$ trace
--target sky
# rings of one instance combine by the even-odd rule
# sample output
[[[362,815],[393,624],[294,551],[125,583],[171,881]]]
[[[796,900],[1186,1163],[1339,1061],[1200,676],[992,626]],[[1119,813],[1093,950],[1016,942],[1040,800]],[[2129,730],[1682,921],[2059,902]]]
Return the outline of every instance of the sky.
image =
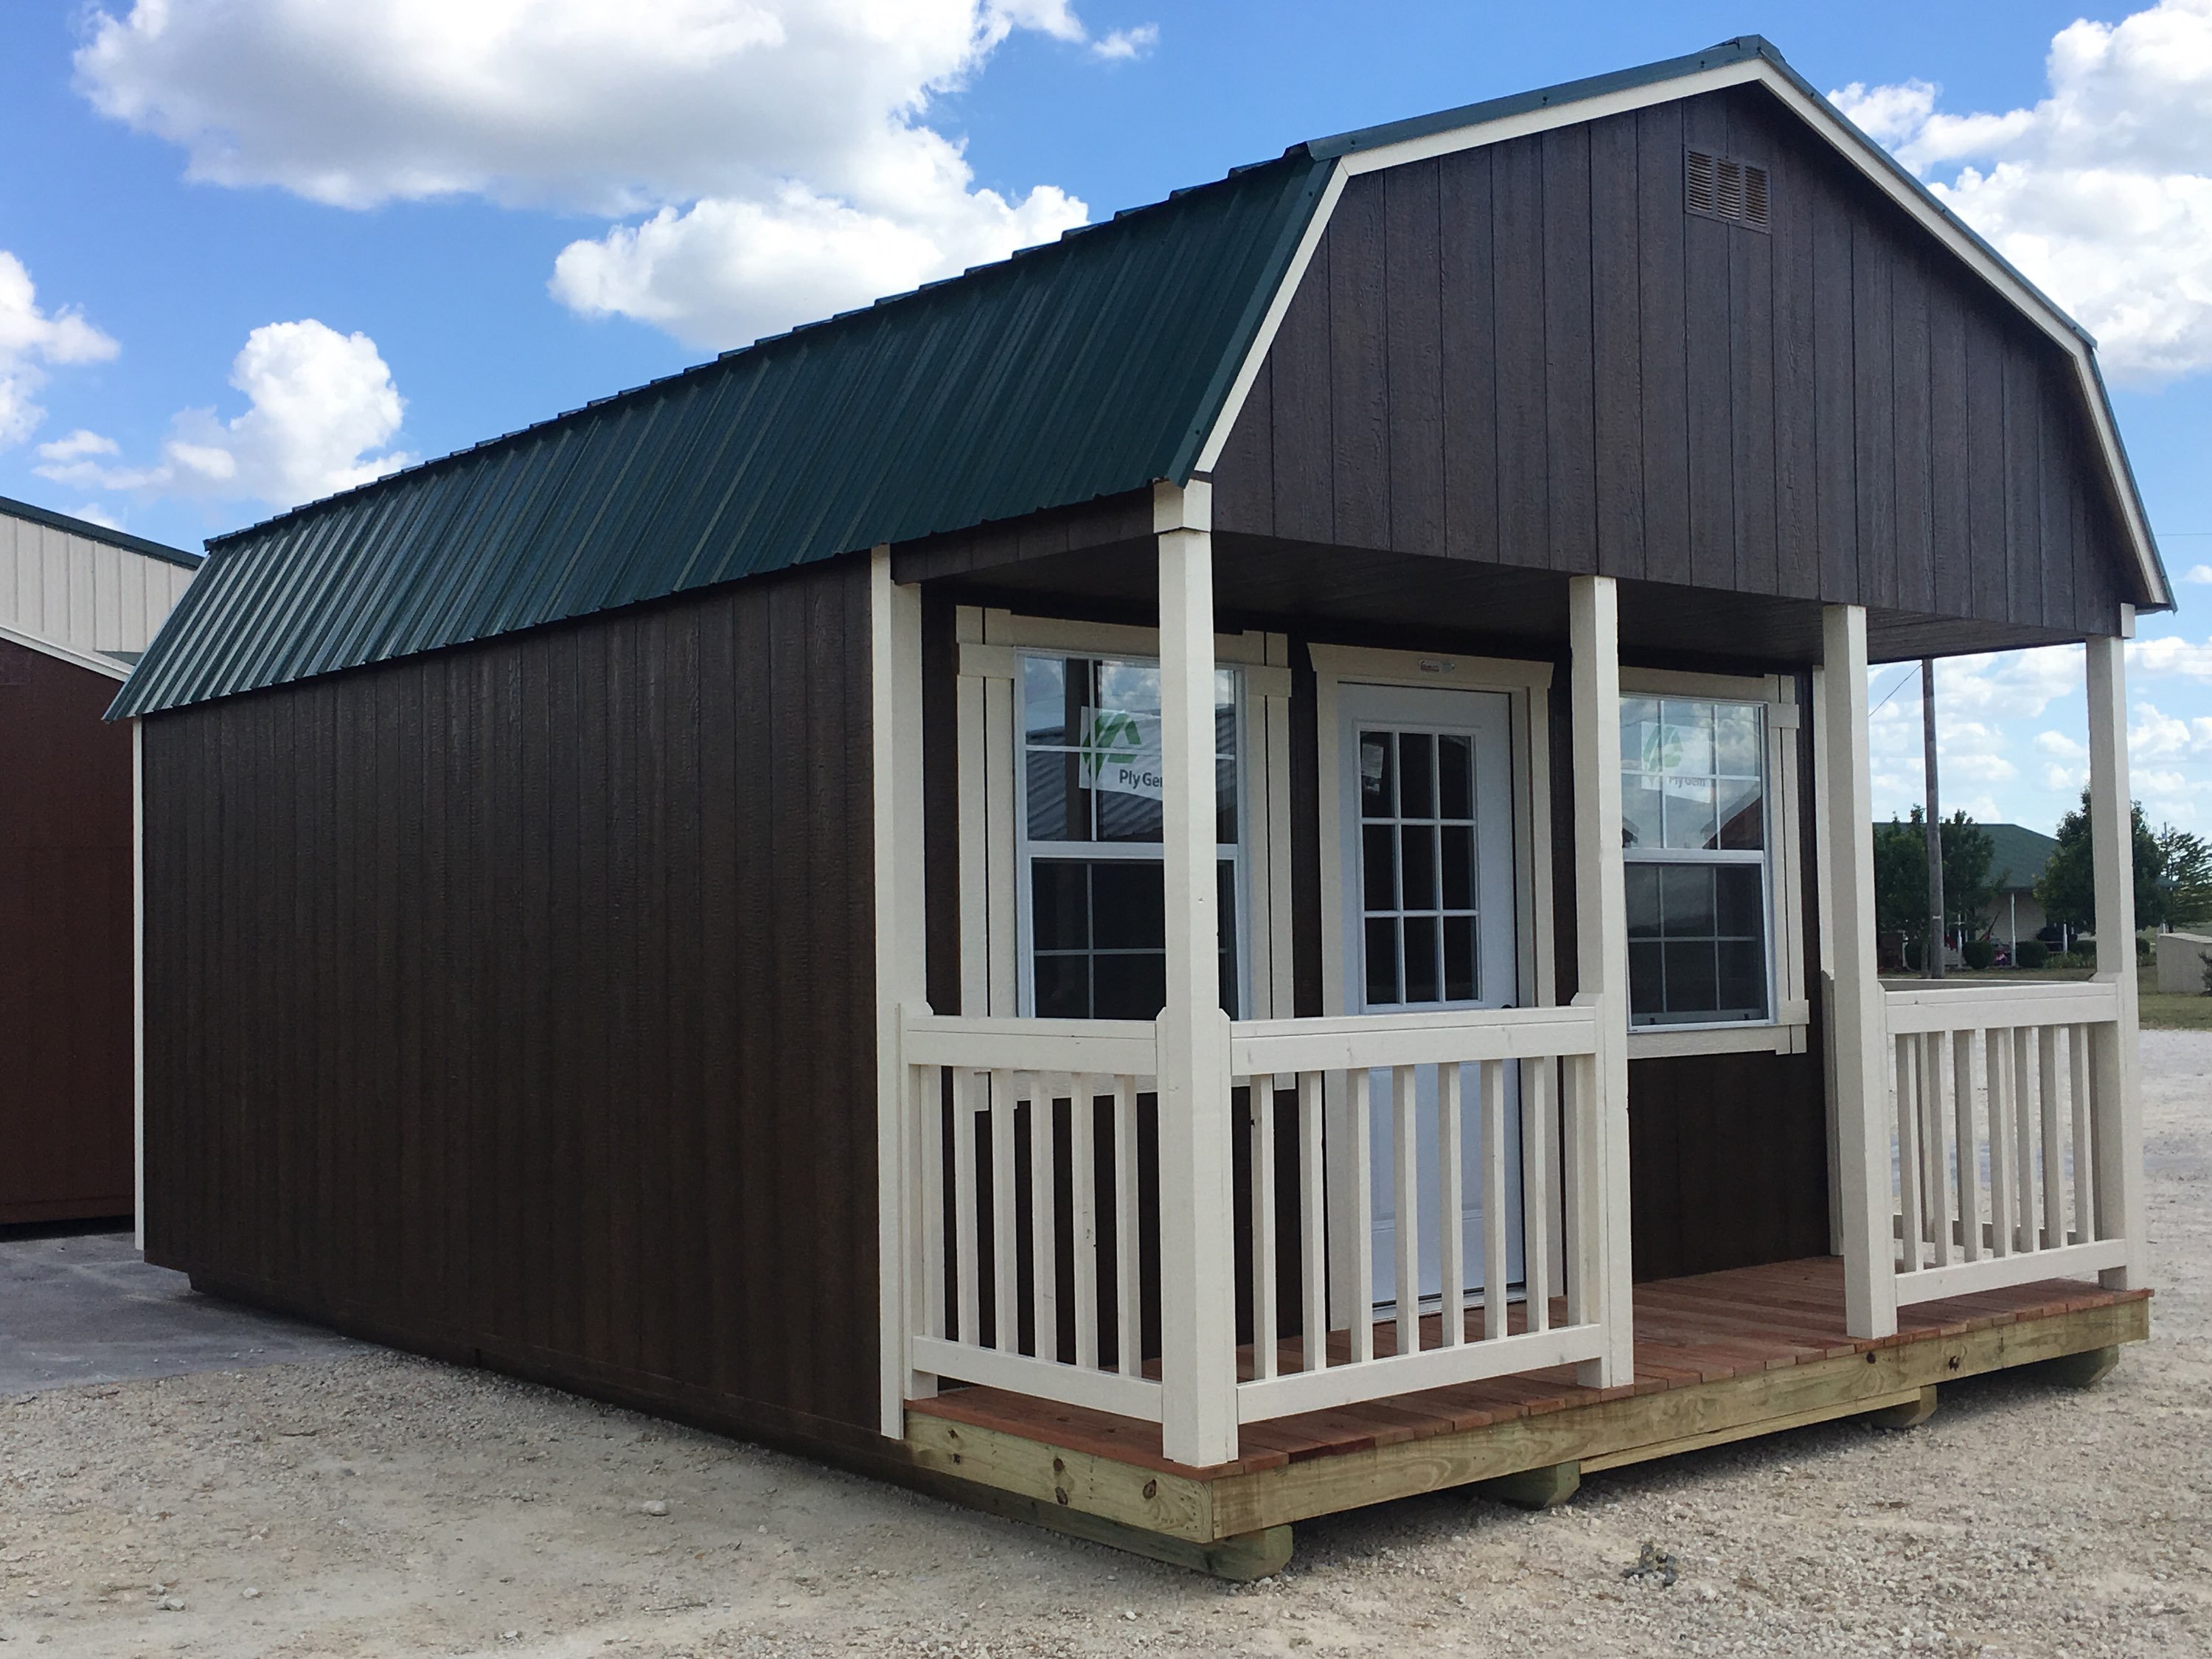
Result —
[[[1316,137],[1681,53],[1755,27],[2091,330],[2180,605],[2143,621],[2129,662],[2134,785],[2154,821],[2212,829],[2212,0],[2094,10],[2027,0],[1764,5],[1208,0],[13,0],[0,10],[0,493],[183,544],[544,417],[786,327],[960,270]],[[1939,762],[1946,809],[2051,830],[2086,775],[2080,653],[2076,647],[1951,660],[1938,670]],[[1898,665],[1874,676],[1876,806],[1901,814],[1922,793],[1917,672]]]

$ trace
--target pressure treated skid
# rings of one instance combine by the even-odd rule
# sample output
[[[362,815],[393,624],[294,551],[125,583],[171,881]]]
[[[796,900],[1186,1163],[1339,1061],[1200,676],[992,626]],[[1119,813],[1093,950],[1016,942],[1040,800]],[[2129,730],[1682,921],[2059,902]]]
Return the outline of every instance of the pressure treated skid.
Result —
[[[2101,1375],[2100,1353],[2148,1334],[2148,1295],[2057,1280],[1908,1308],[1896,1338],[1854,1340],[1844,1334],[1840,1264],[1826,1257],[1649,1284],[1637,1288],[1637,1382],[1605,1391],[1577,1386],[1566,1369],[1247,1426],[1238,1461],[1201,1470],[1162,1457],[1157,1425],[981,1388],[957,1389],[909,1407],[907,1443],[915,1462],[981,1505],[1236,1577],[1270,1571],[1288,1557],[1290,1523],[1421,1492],[1559,1468],[1561,1474],[1515,1483],[1493,1495],[1524,1501],[1548,1480],[1553,1498],[1571,1493],[1578,1475],[1847,1416],[1881,1413],[1891,1426],[1907,1426],[1927,1415],[1936,1384],[2008,1368],[2081,1355],[2061,1381],[2082,1383]]]

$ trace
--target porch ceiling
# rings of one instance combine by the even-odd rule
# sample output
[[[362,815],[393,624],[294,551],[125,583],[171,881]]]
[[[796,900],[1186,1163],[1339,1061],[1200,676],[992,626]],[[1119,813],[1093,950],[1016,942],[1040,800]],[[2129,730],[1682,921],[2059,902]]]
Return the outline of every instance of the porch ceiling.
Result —
[[[1224,629],[1265,628],[1349,641],[1554,654],[1567,641],[1568,574],[1423,556],[1220,534],[1213,538],[1216,612]],[[1818,600],[1622,580],[1620,606],[1621,654],[1630,660],[1799,667],[1820,660],[1822,604]],[[1153,618],[1157,580],[1152,539],[1146,536],[945,574],[932,584],[963,601],[1034,612],[1148,623]],[[2068,641],[2069,635],[1973,619],[1875,610],[1868,617],[1869,658],[1878,663]]]

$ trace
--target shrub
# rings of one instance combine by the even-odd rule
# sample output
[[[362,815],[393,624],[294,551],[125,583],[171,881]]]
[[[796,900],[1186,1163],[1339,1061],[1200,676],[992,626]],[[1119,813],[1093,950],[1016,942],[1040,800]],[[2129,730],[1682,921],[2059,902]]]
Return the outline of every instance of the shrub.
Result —
[[[1962,963],[1969,969],[1980,970],[1990,968],[1994,963],[1996,951],[1994,944],[1986,938],[1967,940],[1961,947]]]
[[[2024,969],[2039,969],[2044,968],[2051,958],[2051,953],[2046,945],[2037,939],[2020,941],[2016,950],[2016,965]]]
[[[1921,970],[1923,964],[1922,941],[1914,938],[1907,937],[1903,943],[1901,953],[1905,967],[1908,971],[1917,973]]]
[[[2136,955],[2138,965],[2148,963],[2153,954],[2150,940],[2139,933],[2136,938]]]

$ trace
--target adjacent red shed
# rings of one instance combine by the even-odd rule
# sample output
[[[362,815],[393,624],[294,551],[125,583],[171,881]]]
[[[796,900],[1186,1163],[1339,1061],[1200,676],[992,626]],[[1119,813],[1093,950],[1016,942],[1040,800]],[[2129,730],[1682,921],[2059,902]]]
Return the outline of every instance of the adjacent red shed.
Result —
[[[119,682],[181,593],[198,562],[192,556],[10,501],[0,500],[0,1224],[123,1216],[134,1212],[133,740],[131,730],[102,720]]]

